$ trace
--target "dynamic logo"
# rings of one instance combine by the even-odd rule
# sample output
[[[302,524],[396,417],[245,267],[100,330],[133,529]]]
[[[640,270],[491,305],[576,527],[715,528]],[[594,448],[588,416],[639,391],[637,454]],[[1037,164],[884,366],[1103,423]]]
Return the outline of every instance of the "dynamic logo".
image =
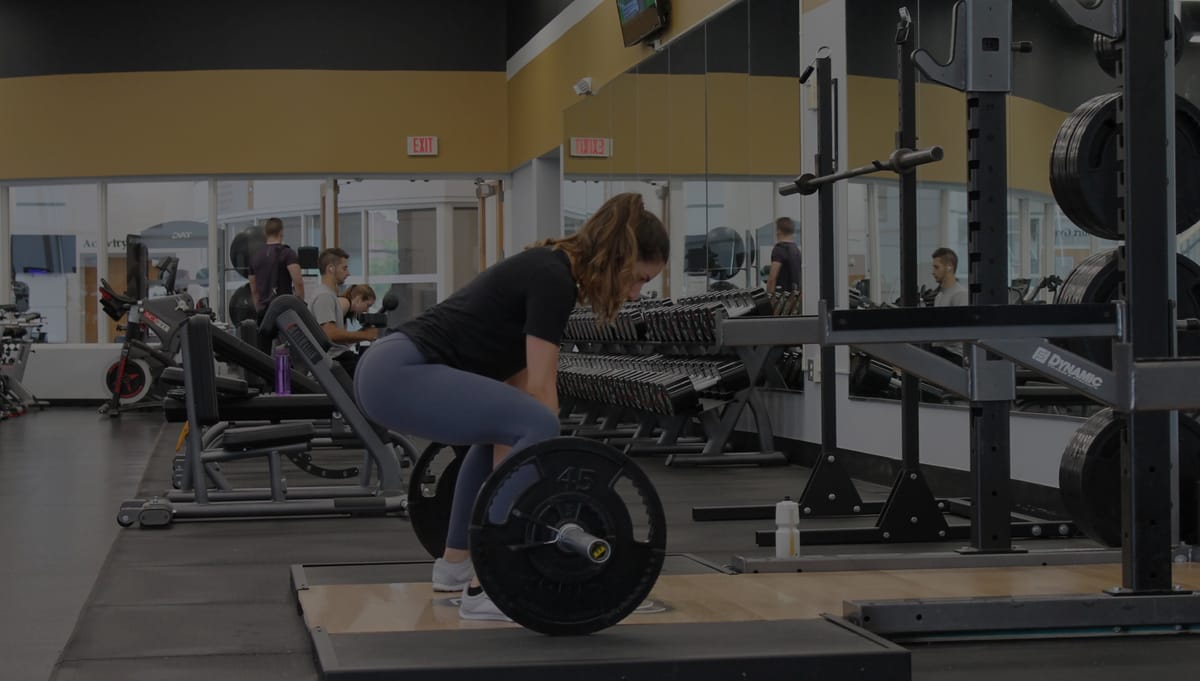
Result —
[[[1072,363],[1055,352],[1043,347],[1038,347],[1033,354],[1033,360],[1062,375],[1093,389],[1099,389],[1103,384],[1104,379],[1083,368]]]

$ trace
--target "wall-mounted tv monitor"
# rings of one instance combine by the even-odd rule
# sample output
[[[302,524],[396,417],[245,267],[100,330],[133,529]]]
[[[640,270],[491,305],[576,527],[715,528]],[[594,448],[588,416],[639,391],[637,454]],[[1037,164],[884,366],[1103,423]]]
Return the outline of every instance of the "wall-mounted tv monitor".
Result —
[[[666,28],[668,16],[668,0],[616,0],[624,43],[627,48],[654,37]]]

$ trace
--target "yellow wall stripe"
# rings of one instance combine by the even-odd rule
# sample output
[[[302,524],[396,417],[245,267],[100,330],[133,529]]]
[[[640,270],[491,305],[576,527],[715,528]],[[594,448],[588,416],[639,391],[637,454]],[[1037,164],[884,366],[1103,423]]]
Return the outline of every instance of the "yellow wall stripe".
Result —
[[[1051,147],[1060,124],[1070,114],[1024,98],[1009,96],[1007,100],[1008,169],[1009,187],[1050,194],[1049,169]],[[964,94],[936,84],[919,83],[917,92],[918,108],[918,147],[941,145],[946,153],[943,161],[918,168],[918,176],[923,181],[966,184],[966,106]],[[847,168],[864,165],[877,158],[885,158],[894,147],[894,132],[897,126],[897,86],[894,80],[860,76],[849,76],[847,93],[849,150],[842,165]],[[896,177],[891,173],[879,173],[880,177]]]
[[[506,140],[506,80],[504,72],[472,72],[239,70],[92,74],[0,79],[0,179],[38,179],[159,175],[311,173],[501,173],[509,170]],[[409,158],[406,153],[407,135],[439,135],[438,157]]]
[[[551,150],[559,144],[563,136],[563,111],[580,100],[570,87],[585,75],[593,78],[593,87],[598,90],[652,54],[648,46],[624,47],[615,7],[610,2],[604,2],[542,52],[509,80],[508,106],[509,136],[509,164],[514,168]],[[662,40],[666,42],[694,27],[736,0],[688,0],[671,4],[670,30],[663,34]]]

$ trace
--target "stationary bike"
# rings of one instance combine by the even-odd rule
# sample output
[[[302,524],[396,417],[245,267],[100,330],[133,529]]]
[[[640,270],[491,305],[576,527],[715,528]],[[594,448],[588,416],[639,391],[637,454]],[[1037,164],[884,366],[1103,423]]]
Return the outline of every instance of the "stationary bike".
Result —
[[[138,300],[116,292],[106,280],[102,279],[99,289],[101,306],[109,317],[118,322],[126,316],[126,324],[116,327],[125,332],[119,358],[108,366],[105,373],[105,383],[111,398],[99,407],[99,412],[115,418],[123,411],[160,408],[162,395],[157,391],[158,380],[165,368],[178,365],[175,359],[180,343],[178,332],[187,318],[196,312],[191,295],[174,291],[178,258],[168,257],[158,265],[167,296]],[[148,333],[158,340],[156,344],[147,343]]]

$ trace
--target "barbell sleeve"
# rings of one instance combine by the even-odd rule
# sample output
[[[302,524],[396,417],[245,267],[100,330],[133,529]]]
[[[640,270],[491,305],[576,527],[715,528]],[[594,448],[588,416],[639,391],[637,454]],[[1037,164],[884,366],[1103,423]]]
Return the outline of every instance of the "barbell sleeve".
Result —
[[[926,149],[913,151],[902,149],[894,151],[888,162],[889,169],[899,173],[921,165],[942,160],[944,156],[944,149],[938,145]]]
[[[582,556],[590,562],[596,564],[602,564],[608,561],[611,554],[611,547],[608,542],[589,533],[580,526],[573,523],[568,523],[560,528],[556,542],[562,550]]]

